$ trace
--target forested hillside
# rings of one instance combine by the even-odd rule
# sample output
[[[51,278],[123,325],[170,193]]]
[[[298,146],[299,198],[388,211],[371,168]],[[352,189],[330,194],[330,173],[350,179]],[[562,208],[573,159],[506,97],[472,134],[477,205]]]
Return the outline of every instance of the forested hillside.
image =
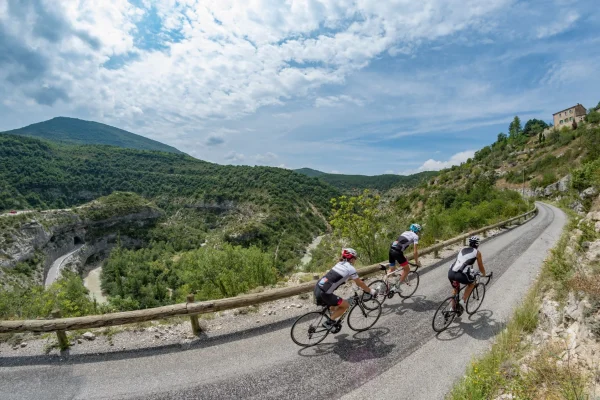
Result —
[[[61,117],[57,117],[50,120],[37,123],[21,128],[0,133],[29,136],[32,137],[60,142],[76,144],[99,144],[116,146],[141,150],[151,150],[175,153],[182,153],[175,148],[156,141],[115,127],[100,123],[73,118]]]
[[[416,186],[423,181],[433,176],[437,175],[437,171],[427,171],[407,176],[392,174],[387,174],[371,176],[361,175],[330,174],[308,168],[301,168],[294,171],[310,177],[316,178],[333,186],[346,193],[359,193],[366,189],[384,192],[393,188],[398,187],[411,188]]]
[[[329,199],[339,193],[331,186],[285,169],[265,167],[223,166],[197,160],[187,155],[127,149],[105,146],[81,146],[57,144],[14,135],[0,135],[0,210],[37,208],[41,209],[71,207],[117,191],[136,193],[154,201],[170,218],[163,231],[163,239],[181,241],[181,235],[192,227],[208,232],[218,231],[228,242],[245,246],[256,245],[265,250],[274,250],[279,244],[278,267],[283,269],[286,262],[300,256],[303,248],[318,232],[325,230],[325,222],[322,215],[329,215]],[[187,247],[200,246],[194,242]]]

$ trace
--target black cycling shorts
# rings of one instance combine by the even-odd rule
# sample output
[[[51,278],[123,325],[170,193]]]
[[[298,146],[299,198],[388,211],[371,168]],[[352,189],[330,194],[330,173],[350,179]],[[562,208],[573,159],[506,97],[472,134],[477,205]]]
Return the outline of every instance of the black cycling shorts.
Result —
[[[473,283],[475,279],[464,273],[455,271],[454,272],[451,268],[448,273],[448,278],[451,282],[452,286],[458,289],[459,287],[454,283],[457,282],[464,284],[468,284]]]
[[[397,261],[401,266],[404,266],[408,264],[408,262],[402,251],[393,247],[391,247],[389,251],[389,264],[393,267]]]
[[[338,306],[343,302],[343,299],[338,296],[334,294],[329,294],[322,291],[320,287],[316,285],[314,290],[314,294],[317,305]]]

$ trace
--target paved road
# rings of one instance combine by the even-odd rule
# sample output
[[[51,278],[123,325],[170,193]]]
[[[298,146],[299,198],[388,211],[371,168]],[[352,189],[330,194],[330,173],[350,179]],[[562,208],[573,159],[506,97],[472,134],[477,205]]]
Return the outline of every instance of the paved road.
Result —
[[[541,204],[539,215],[529,223],[493,238],[481,246],[487,269],[495,273],[481,311],[471,319],[464,316],[442,335],[435,336],[430,324],[437,305],[451,291],[446,277],[448,264],[426,271],[422,276],[420,288],[413,299],[402,301],[397,297],[384,305],[384,315],[371,331],[355,334],[346,327],[338,334],[330,337],[320,346],[302,350],[290,341],[288,324],[279,325],[270,330],[212,341],[188,350],[176,349],[112,355],[91,356],[63,362],[30,360],[0,368],[0,399],[131,399],[297,399],[356,398],[441,399],[456,379],[462,375],[470,357],[487,347],[489,341],[503,326],[510,312],[534,279],[544,258],[559,236],[566,219],[561,210]]]
[[[78,245],[75,249],[68,253],[62,256],[55,260],[48,272],[45,282],[46,287],[50,286],[60,275],[60,270],[64,261],[70,256],[74,253],[78,251],[83,245]]]

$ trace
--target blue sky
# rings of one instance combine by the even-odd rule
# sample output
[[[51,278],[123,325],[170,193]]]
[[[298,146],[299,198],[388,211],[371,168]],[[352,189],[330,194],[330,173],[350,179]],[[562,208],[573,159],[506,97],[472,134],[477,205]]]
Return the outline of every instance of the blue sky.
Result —
[[[53,0],[0,0],[0,130],[12,129],[61,115],[103,122],[170,144],[200,159],[225,164],[268,165],[289,168],[309,167],[329,172],[370,174],[405,173],[441,168],[464,161],[478,149],[494,141],[515,116],[551,120],[552,113],[579,102],[588,108],[600,102],[600,9],[596,1],[428,0],[419,1],[259,0],[115,0],[110,2]]]

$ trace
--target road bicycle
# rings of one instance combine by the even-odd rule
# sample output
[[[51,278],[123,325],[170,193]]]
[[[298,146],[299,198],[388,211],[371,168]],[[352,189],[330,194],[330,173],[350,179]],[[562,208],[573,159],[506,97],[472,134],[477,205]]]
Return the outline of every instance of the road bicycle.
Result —
[[[324,340],[329,333],[337,333],[342,329],[342,324],[347,316],[349,328],[355,331],[360,332],[370,329],[378,320],[382,312],[381,304],[372,296],[366,293],[359,295],[356,291],[353,296],[348,299],[350,306],[342,316],[329,328],[326,327],[322,324],[329,319],[330,313],[329,306],[318,304],[322,306],[321,310],[310,312],[299,317],[294,323],[290,332],[292,340],[298,345],[304,347],[314,346]]]
[[[388,297],[390,299],[397,293],[402,298],[410,298],[417,290],[419,283],[419,274],[417,271],[420,265],[413,263],[408,264],[415,268],[411,269],[407,276],[398,289],[393,289],[399,281],[399,276],[403,271],[400,267],[393,272],[387,272],[389,267],[384,264],[380,264],[380,269],[384,271],[383,278],[371,282],[368,286],[372,288],[376,288],[378,292],[377,299],[382,305]],[[390,282],[390,277],[393,275],[398,275],[394,282]]]
[[[478,270],[475,274],[475,286],[468,298],[466,304],[466,311],[459,302],[460,294],[468,285],[463,285],[456,294],[445,299],[439,306],[434,315],[432,323],[433,330],[438,333],[444,331],[453,321],[456,317],[461,315],[465,311],[470,315],[474,314],[480,307],[485,296],[486,287],[493,275],[493,272],[483,277]]]

